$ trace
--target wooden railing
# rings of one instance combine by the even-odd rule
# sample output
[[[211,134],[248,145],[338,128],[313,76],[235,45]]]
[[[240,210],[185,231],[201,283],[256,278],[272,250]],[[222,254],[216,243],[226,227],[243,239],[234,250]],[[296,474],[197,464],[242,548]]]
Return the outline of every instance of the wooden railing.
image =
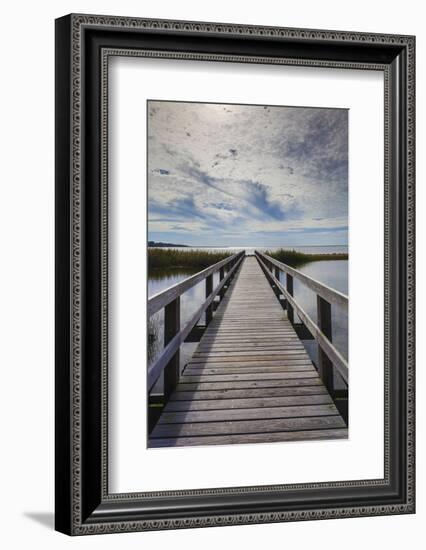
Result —
[[[301,272],[258,251],[254,251],[259,263],[275,292],[278,296],[283,295],[285,301],[284,306],[287,310],[288,319],[294,325],[294,313],[297,313],[300,320],[318,344],[318,372],[330,394],[334,395],[334,378],[333,367],[338,372],[347,386],[348,382],[348,364],[346,360],[332,343],[332,327],[331,306],[334,305],[348,312],[348,297]],[[314,322],[294,298],[293,283],[294,278],[298,280],[305,286],[315,293],[317,297],[317,322]],[[286,273],[286,287],[280,282],[280,271]]]
[[[222,299],[246,252],[241,251],[207,268],[153,296],[148,301],[147,314],[149,318],[154,314],[164,308],[164,348],[161,353],[148,368],[148,393],[149,395],[160,376],[164,371],[164,397],[166,401],[177,384],[180,374],[180,347],[197,324],[201,316],[205,313],[207,327],[213,316],[213,302],[217,296]],[[206,299],[182,329],[180,325],[180,297],[187,291],[205,279]],[[219,283],[213,290],[213,274],[219,271]]]

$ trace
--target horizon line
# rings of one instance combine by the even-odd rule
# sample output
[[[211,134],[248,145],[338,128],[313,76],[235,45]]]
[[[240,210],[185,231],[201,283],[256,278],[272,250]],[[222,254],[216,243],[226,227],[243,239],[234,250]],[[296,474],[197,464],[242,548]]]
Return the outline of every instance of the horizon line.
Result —
[[[196,244],[174,243],[166,243],[163,241],[156,241],[149,239],[150,243],[151,242],[174,245],[176,246],[195,247],[223,248],[246,248],[269,247],[323,247],[327,246],[329,247],[348,246],[348,243],[342,244],[297,244],[285,245],[287,244],[279,245],[274,244],[244,245],[239,245],[235,244],[231,245],[207,244]]]

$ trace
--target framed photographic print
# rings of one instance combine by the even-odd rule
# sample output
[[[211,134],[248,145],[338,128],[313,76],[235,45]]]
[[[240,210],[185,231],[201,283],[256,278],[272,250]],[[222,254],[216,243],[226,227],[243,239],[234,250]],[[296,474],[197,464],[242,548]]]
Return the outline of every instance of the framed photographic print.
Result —
[[[386,35],[72,14],[56,20],[56,529],[72,535],[409,513],[414,513],[414,36]]]

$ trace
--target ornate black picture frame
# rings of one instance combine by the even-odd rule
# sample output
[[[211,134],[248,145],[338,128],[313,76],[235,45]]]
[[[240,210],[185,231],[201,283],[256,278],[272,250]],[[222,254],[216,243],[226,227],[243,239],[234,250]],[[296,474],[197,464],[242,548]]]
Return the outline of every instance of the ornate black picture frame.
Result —
[[[56,20],[56,529],[69,535],[77,535],[194,527],[414,513],[414,226],[415,40],[413,36],[390,35],[131,18],[72,14]],[[384,479],[306,484],[238,487],[145,493],[109,494],[107,475],[107,312],[107,129],[108,111],[107,84],[108,58],[114,55],[309,66],[382,71],[384,75],[385,158],[385,294]]]

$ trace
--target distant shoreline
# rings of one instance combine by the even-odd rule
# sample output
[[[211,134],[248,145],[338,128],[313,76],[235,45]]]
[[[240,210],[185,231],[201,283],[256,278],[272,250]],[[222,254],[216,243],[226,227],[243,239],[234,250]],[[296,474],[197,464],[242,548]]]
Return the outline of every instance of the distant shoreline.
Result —
[[[168,243],[152,241],[148,241],[148,247],[151,248],[162,248],[166,247],[171,248],[190,248],[190,246],[188,245],[180,244]]]

